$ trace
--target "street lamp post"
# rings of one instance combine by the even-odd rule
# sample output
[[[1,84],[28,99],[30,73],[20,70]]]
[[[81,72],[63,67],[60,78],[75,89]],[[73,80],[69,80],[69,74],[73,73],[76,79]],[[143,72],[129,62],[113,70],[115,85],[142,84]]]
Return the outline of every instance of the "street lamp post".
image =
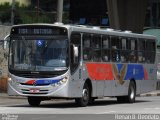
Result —
[[[14,16],[15,12],[15,0],[12,0],[12,4],[11,13],[11,25],[14,25],[14,18],[15,14]]]
[[[40,8],[39,4],[39,0],[37,0],[37,22],[39,22],[39,6]]]
[[[63,12],[63,0],[58,0],[57,7],[57,22],[62,22]]]

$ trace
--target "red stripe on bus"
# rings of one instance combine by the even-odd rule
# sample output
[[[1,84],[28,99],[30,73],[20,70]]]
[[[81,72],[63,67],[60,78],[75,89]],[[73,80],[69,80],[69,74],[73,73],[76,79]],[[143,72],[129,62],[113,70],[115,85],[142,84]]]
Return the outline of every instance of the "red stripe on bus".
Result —
[[[89,77],[93,80],[114,80],[114,76],[112,70],[112,65],[110,64],[96,63],[86,63],[86,66],[88,71]]]
[[[148,80],[148,74],[146,68],[144,66],[144,79],[147,80]]]
[[[33,85],[35,81],[36,80],[30,80],[26,82],[26,84]]]

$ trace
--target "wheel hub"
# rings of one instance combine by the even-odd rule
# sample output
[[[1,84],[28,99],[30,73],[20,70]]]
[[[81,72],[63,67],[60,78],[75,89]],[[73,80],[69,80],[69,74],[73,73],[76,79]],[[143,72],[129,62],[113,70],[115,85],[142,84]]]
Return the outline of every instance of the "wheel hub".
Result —
[[[134,88],[133,87],[129,88],[131,89],[130,98],[133,99],[135,95]]]
[[[88,93],[87,89],[83,89],[83,93],[82,96],[84,101],[87,101],[88,99]]]

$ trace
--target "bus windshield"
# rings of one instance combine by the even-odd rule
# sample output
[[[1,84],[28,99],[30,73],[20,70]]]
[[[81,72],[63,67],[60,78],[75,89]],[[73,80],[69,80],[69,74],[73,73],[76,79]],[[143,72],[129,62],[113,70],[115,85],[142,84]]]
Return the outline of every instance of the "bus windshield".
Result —
[[[41,37],[43,38],[34,37],[36,38],[32,37],[28,38],[22,37],[13,38],[11,39],[9,59],[9,69],[13,70],[22,71],[34,71],[38,72],[45,71],[59,71],[66,70],[67,68],[68,62],[67,64],[68,58],[68,41],[67,37],[65,37],[59,36],[61,37],[52,38],[54,37],[49,38]]]

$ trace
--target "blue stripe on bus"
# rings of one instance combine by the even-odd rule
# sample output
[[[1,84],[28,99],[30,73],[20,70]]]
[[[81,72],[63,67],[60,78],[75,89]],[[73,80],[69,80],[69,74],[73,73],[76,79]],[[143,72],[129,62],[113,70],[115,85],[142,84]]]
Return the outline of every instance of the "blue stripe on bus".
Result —
[[[49,84],[47,85],[51,84],[54,84],[59,82],[61,80],[36,80],[36,84],[38,85]]]
[[[133,78],[136,80],[143,80],[144,78],[144,70],[143,65],[132,64],[128,64],[127,66],[126,73],[124,80],[129,80]],[[120,73],[124,64],[117,64],[116,67],[117,65],[117,69],[119,73]]]
[[[127,72],[126,73],[125,80],[129,80],[133,78],[136,80],[143,80],[144,78],[144,70],[143,65],[139,65],[133,64],[132,65],[128,65]]]
[[[41,79],[39,80],[34,80],[34,82],[32,82],[32,84],[41,85],[48,85],[57,83],[63,79],[48,80],[47,80],[43,79],[45,80]],[[25,83],[30,82],[30,80],[28,81]],[[33,81],[33,80],[32,80],[32,81]]]

